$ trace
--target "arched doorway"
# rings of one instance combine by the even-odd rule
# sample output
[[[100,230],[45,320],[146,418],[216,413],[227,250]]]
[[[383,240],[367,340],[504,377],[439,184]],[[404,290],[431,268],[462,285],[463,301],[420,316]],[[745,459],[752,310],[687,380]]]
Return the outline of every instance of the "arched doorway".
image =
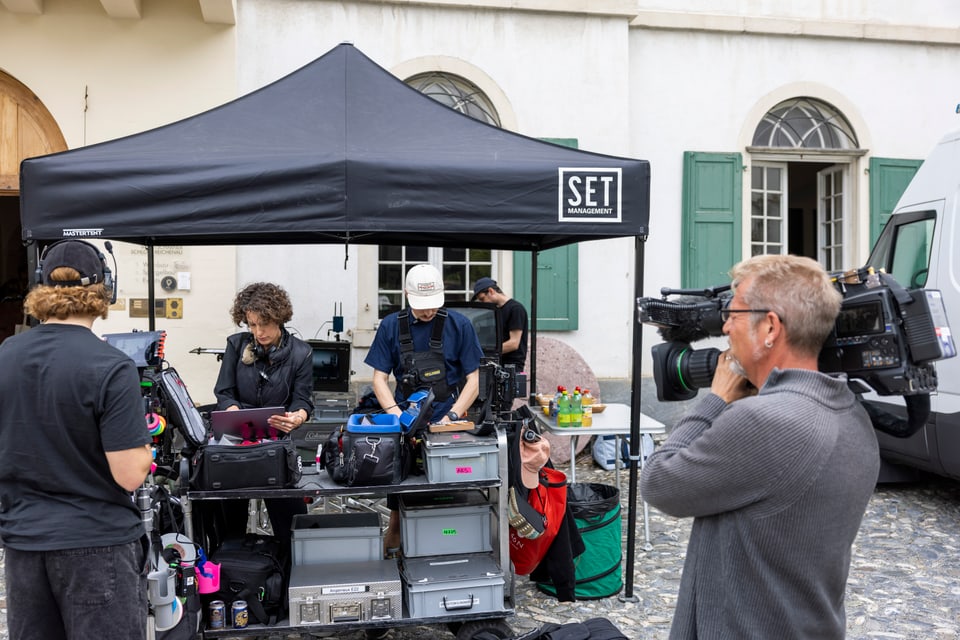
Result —
[[[36,95],[13,77],[0,70],[0,250],[0,337],[0,341],[13,334],[16,324],[22,321],[22,301],[30,284],[27,250],[22,246],[19,213],[19,169],[21,161],[26,158],[66,150],[67,146],[63,136],[54,119]]]
[[[853,127],[839,110],[823,100],[801,96],[782,101],[766,112],[755,129],[751,145],[747,150],[751,156],[750,179],[749,255],[788,253],[807,256],[817,260],[830,272],[850,266],[853,259],[854,211],[853,203],[856,196],[851,168],[863,153]]]

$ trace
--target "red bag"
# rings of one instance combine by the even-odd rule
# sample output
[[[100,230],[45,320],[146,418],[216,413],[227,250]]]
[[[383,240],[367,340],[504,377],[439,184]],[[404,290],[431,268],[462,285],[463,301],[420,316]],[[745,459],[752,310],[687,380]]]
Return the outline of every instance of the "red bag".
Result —
[[[535,539],[524,538],[512,527],[510,527],[510,555],[516,575],[529,575],[541,562],[558,532],[566,510],[567,490],[566,475],[561,471],[547,467],[540,469],[540,483],[538,487],[529,491],[528,502],[536,511],[544,516],[544,532]]]

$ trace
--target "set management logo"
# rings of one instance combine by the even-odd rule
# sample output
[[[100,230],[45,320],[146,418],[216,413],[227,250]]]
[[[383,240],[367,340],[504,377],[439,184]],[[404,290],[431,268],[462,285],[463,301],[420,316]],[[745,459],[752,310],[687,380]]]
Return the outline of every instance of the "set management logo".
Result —
[[[618,168],[570,168],[560,167],[559,172],[559,222],[587,222],[594,223],[603,222],[620,223],[621,219],[622,170]]]

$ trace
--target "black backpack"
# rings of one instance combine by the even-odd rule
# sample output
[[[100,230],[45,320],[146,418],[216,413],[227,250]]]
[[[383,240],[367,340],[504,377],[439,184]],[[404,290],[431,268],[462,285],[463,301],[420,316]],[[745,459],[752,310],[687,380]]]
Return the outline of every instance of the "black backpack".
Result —
[[[287,605],[286,582],[284,574],[284,560],[280,551],[280,544],[273,537],[249,534],[241,538],[228,538],[212,555],[209,561],[220,564],[220,587],[218,591],[204,596],[205,604],[219,599],[225,603],[228,617],[232,602],[239,600],[246,601],[250,618],[264,625],[272,625],[285,616]]]

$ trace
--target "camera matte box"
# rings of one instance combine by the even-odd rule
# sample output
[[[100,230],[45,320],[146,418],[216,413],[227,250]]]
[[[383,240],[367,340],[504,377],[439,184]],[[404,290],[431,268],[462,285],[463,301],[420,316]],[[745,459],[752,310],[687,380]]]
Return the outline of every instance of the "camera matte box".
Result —
[[[423,449],[424,453],[424,464],[427,480],[431,483],[485,481],[498,479],[498,448],[496,436],[477,436],[469,433],[457,432],[425,433]]]
[[[402,572],[404,596],[410,618],[427,618],[462,614],[466,615],[504,610],[504,576],[491,554],[473,554],[452,556],[436,556],[424,558],[405,558]]]
[[[402,549],[405,557],[417,557],[453,554],[488,552],[492,550],[491,521],[491,505],[480,492],[473,491],[451,494],[406,494],[399,496]]]
[[[330,624],[398,619],[402,617],[402,588],[396,560],[376,560],[378,561],[292,566],[288,592],[290,625]]]

